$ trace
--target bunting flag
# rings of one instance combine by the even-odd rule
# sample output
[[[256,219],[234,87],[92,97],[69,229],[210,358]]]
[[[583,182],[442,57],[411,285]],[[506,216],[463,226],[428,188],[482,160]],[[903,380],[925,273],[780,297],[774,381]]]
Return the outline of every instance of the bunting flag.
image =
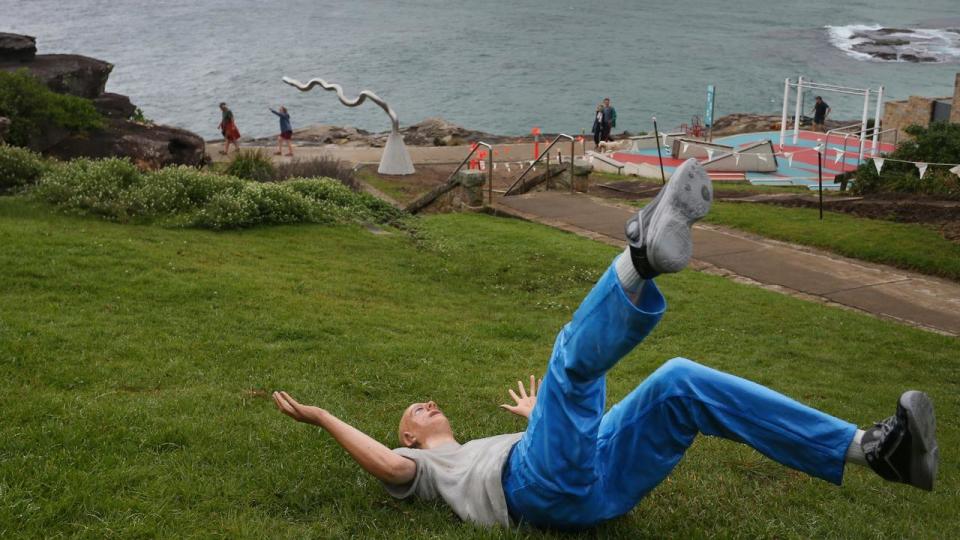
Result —
[[[687,152],[689,148],[689,144],[687,143],[683,143],[682,148],[682,152],[685,153]]]
[[[919,178],[922,180],[928,167],[928,164],[923,162],[917,162],[915,164],[919,172]]]
[[[505,163],[506,170],[509,172],[511,171],[511,167],[509,162],[507,163]]]
[[[839,163],[843,158],[845,154],[843,150],[837,149],[833,149],[836,153],[835,159],[835,163]]]
[[[481,171],[485,170],[486,162],[482,160],[478,162],[479,164],[479,170]]]
[[[708,149],[710,148],[706,149],[708,160],[712,160],[713,159],[714,151],[713,149]]]
[[[873,161],[878,175],[880,175],[884,164],[885,159],[883,158],[874,158]]]
[[[740,162],[741,154],[738,153],[734,153],[735,159],[735,166],[739,166]]]
[[[496,170],[497,168],[497,164],[495,161],[493,164],[493,170]]]
[[[792,165],[794,154],[793,152],[789,152],[784,154],[788,161],[788,166],[792,167]]]

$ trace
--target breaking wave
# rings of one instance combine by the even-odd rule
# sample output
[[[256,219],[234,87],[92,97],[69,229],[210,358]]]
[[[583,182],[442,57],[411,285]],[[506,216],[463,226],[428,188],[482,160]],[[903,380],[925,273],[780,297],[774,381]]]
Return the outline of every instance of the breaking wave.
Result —
[[[876,25],[853,24],[842,26],[826,26],[831,44],[843,51],[849,56],[861,60],[892,62],[938,63],[947,63],[960,62],[960,28],[895,28]]]

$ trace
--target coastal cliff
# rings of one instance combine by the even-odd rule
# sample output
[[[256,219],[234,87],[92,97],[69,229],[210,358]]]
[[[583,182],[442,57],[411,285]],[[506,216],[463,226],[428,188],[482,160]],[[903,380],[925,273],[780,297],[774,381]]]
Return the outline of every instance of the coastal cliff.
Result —
[[[163,126],[135,120],[138,110],[127,96],[105,92],[106,83],[114,66],[106,61],[75,54],[37,54],[35,37],[16,34],[0,33],[0,72],[15,72],[23,70],[54,92],[88,99],[104,118],[104,128],[85,133],[73,133],[54,124],[41,126],[40,133],[30,139],[28,146],[47,155],[66,159],[78,157],[127,157],[142,167],[151,168],[180,164],[198,166],[207,160],[204,139],[189,131],[171,126]],[[0,125],[9,124],[0,119]]]

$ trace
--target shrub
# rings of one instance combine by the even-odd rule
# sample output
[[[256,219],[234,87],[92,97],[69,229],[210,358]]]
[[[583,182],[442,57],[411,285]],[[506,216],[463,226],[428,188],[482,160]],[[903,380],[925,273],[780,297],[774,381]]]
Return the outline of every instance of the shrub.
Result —
[[[129,161],[121,159],[90,160],[79,159],[71,162],[53,166],[43,174],[34,191],[39,198],[70,210],[94,213],[117,221],[160,219],[169,224],[182,224],[215,229],[240,228],[261,224],[363,222],[402,225],[405,213],[367,194],[355,193],[334,179],[297,179],[282,183],[259,183],[182,166],[171,167],[143,174]]]
[[[73,132],[83,132],[104,127],[104,119],[89,100],[74,96],[55,93],[29,74],[25,69],[14,72],[0,72],[0,115],[9,118],[11,122],[7,138],[9,143],[19,146],[27,146],[31,138],[50,125],[58,126]]]
[[[293,178],[334,178],[355,191],[359,191],[359,186],[355,180],[353,169],[345,162],[329,157],[322,157],[305,160],[296,160],[276,165],[273,180],[281,181]]]
[[[917,193],[935,196],[941,198],[960,199],[960,184],[957,177],[942,167],[930,166],[922,180],[914,164],[891,161],[885,162],[881,174],[877,174],[873,160],[868,160],[857,168],[852,189],[855,193],[862,194],[887,192],[906,193]],[[910,126],[906,131],[914,138],[901,142],[889,158],[914,162],[941,163],[960,163],[960,125],[937,122],[926,128],[919,126]]]
[[[95,160],[83,158],[56,165],[43,175],[37,187],[37,194],[44,200],[71,209],[87,211],[117,220],[125,220],[130,217],[133,204],[131,189],[141,181],[141,172],[127,159],[114,158]]]
[[[136,187],[132,196],[132,201],[135,206],[135,213],[144,216],[156,216],[189,212],[205,205],[215,196],[222,193],[239,192],[246,182],[234,177],[212,173],[181,165],[182,166],[167,167],[145,174],[142,182]]]
[[[271,159],[267,154],[260,150],[245,150],[237,153],[226,169],[225,173],[239,178],[261,182],[267,182],[274,179],[275,169]]]
[[[32,184],[38,180],[48,167],[46,161],[38,154],[26,149],[0,144],[0,192]]]

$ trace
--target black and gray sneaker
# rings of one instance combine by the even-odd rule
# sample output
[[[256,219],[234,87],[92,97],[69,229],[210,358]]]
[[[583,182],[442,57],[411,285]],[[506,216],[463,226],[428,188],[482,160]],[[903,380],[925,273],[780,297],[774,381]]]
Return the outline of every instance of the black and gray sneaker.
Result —
[[[932,491],[938,465],[939,452],[935,434],[935,419],[932,401],[927,394],[917,391],[907,391],[899,398],[896,414],[877,424],[866,431],[861,440],[861,447],[871,468],[883,478],[891,481],[905,483],[925,490]]]
[[[634,266],[643,279],[650,279],[661,273],[678,272],[686,267],[692,254],[692,225],[708,213],[713,197],[712,185],[708,174],[695,159],[689,159],[676,169],[667,183],[655,198],[626,223],[625,230]]]

